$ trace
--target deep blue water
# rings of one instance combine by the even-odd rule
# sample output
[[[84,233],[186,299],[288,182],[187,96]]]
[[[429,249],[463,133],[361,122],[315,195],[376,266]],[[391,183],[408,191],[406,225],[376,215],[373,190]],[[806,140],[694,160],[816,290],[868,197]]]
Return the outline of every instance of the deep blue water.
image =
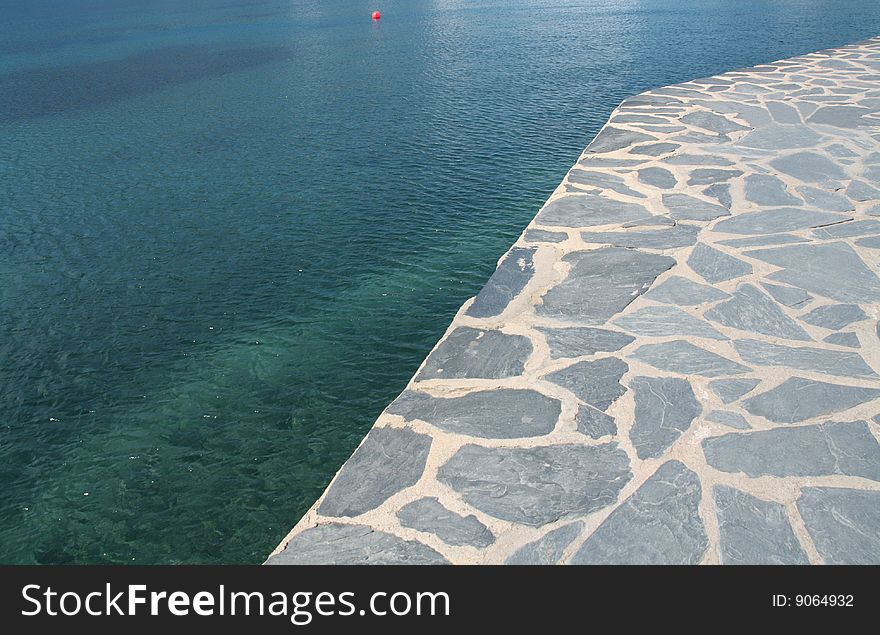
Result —
[[[386,404],[397,394],[465,299],[474,293],[619,100],[644,89],[855,41],[880,33],[880,4],[874,0],[437,0],[0,0],[0,562],[93,563],[260,562],[314,500]],[[372,24],[369,11],[379,8],[384,19]]]

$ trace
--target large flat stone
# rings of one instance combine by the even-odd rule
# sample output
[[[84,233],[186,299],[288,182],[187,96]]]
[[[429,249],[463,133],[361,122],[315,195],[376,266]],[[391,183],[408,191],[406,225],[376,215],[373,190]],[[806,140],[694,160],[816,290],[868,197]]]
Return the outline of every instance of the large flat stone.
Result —
[[[880,447],[864,421],[852,422],[829,422],[822,424],[735,433],[704,439],[703,448],[708,464],[716,469],[730,473],[743,473],[751,477],[768,476],[829,476],[836,475],[857,476],[880,481]]]
[[[544,379],[569,389],[579,399],[604,411],[619,397],[627,390],[618,382],[623,374],[627,372],[628,366],[623,360],[612,357],[608,357],[593,361],[582,361],[557,371],[545,375]]]
[[[603,189],[609,189],[623,195],[635,198],[646,198],[646,195],[633,189],[627,185],[621,176],[611,173],[574,169],[569,172],[568,179],[570,183]]]
[[[679,276],[671,276],[661,284],[652,288],[644,296],[655,301],[684,306],[690,306],[717,301],[729,297],[729,294],[710,286],[704,285]]]
[[[646,144],[633,147],[629,150],[629,154],[634,154],[652,156],[659,156],[663,154],[667,154],[676,150],[681,147],[680,144],[665,142]]]
[[[824,342],[831,343],[836,345],[845,346],[852,348],[860,348],[860,341],[857,335],[852,332],[844,332],[840,333],[833,333],[822,339]]]
[[[662,199],[663,205],[668,209],[671,216],[677,220],[687,220],[706,221],[713,220],[722,216],[730,216],[730,211],[725,207],[684,194],[663,194]]]
[[[859,306],[854,304],[837,304],[820,307],[800,317],[800,319],[809,324],[833,330],[839,330],[847,326],[851,323],[867,319],[867,316]]]
[[[501,378],[518,376],[523,372],[524,366],[532,351],[532,346],[528,338],[518,335],[510,335],[494,330],[485,330],[466,327],[459,327],[450,333],[429,356],[417,378],[421,380],[427,379],[480,378]]]
[[[618,224],[647,216],[647,210],[642,205],[620,201],[604,196],[593,194],[579,194],[557,198],[547,204],[536,217],[536,221],[539,225],[576,228],[614,224]]]
[[[784,314],[775,302],[751,284],[744,283],[737,288],[732,298],[716,305],[703,314],[708,319],[726,326],[750,332],[796,340],[810,340],[809,335],[791,318]]]
[[[617,427],[614,418],[590,406],[580,405],[576,415],[576,423],[578,431],[594,439],[599,439],[605,436],[614,436],[617,432]]]
[[[747,238],[729,239],[718,241],[718,244],[739,248],[770,245],[788,244],[808,242],[807,239],[795,235],[782,233],[784,234],[759,235]]]
[[[854,221],[819,228],[811,232],[811,236],[818,239],[822,239],[831,240],[835,239],[874,234],[880,234],[880,221],[873,219]]]
[[[774,206],[800,205],[801,201],[786,191],[784,182],[772,175],[760,174],[753,174],[745,177],[745,193],[746,199],[759,205]]]
[[[880,492],[828,487],[822,488],[807,487],[802,490],[802,495],[797,504],[800,514],[818,552],[826,564],[839,565],[880,565]]]
[[[406,391],[388,407],[387,413],[402,416],[408,420],[421,420],[447,431],[482,438],[524,438],[541,436],[553,430],[561,410],[560,402],[530,389],[502,389],[472,392],[459,397],[434,397],[425,393],[411,390]]]
[[[608,232],[582,232],[581,237],[585,243],[602,243],[618,247],[637,248],[672,249],[693,245],[696,241],[700,230],[696,226],[684,224],[678,224],[670,228],[644,231]]]
[[[716,410],[711,410],[705,418],[708,421],[720,423],[736,429],[749,429],[752,427],[743,416],[735,412]]]
[[[849,212],[855,209],[853,203],[846,197],[840,194],[809,186],[799,186],[797,189],[798,193],[802,196],[807,204],[826,212]]]
[[[682,310],[669,306],[650,306],[620,317],[614,320],[614,324],[637,335],[652,336],[688,336],[722,340],[727,338],[703,321],[690,315]]]
[[[324,516],[352,517],[376,508],[393,495],[415,484],[422,475],[432,442],[430,437],[405,428],[373,428],[362,443],[344,465],[331,484],[317,511]]]
[[[566,547],[578,537],[583,529],[583,522],[577,521],[552,530],[540,538],[521,547],[508,557],[505,564],[512,565],[547,565],[558,564]]]
[[[836,213],[820,212],[795,208],[782,208],[744,213],[718,222],[713,230],[724,233],[755,235],[762,234],[770,234],[807,229],[850,220],[850,218]]]
[[[488,448],[475,445],[465,445],[438,471],[438,480],[461,494],[464,501],[492,517],[537,527],[565,518],[582,516],[606,507],[615,502],[620,491],[632,477],[627,456],[615,443],[593,446],[571,444],[529,448]]]
[[[745,409],[752,414],[764,417],[771,421],[782,423],[791,423],[846,410],[880,396],[880,389],[835,384],[797,377],[792,377],[773,389],[750,398],[744,402]]]
[[[808,127],[801,125],[770,125],[759,128],[748,134],[736,144],[744,147],[771,150],[810,148],[814,147],[820,142],[821,137]]]
[[[593,153],[607,153],[626,148],[635,144],[643,142],[656,140],[656,137],[646,134],[614,127],[606,125],[597,135],[587,147],[587,151]]]
[[[708,539],[698,511],[701,494],[701,485],[696,474],[677,461],[668,461],[602,523],[570,560],[570,564],[699,564],[708,547]]]
[[[734,488],[722,485],[713,489],[720,535],[721,564],[762,565],[809,564],[809,559],[794,534],[783,505],[758,499]]]
[[[630,438],[640,459],[659,457],[688,429],[695,418],[701,413],[702,409],[695,397],[689,382],[683,379],[663,377],[635,377],[630,382],[630,386],[635,392],[635,409],[634,422],[630,431]]]
[[[813,298],[802,289],[766,283],[761,283],[764,288],[776,301],[785,306],[792,307],[799,307],[808,303]]]
[[[725,404],[731,403],[754,389],[761,381],[757,379],[720,379],[709,382],[709,386],[719,397]]]
[[[698,375],[708,377],[728,376],[748,372],[750,369],[724,357],[696,346],[684,340],[677,340],[655,344],[646,344],[635,350],[630,356],[659,369],[686,375]]]
[[[877,126],[876,120],[866,120],[864,117],[873,113],[872,109],[851,105],[834,105],[832,106],[825,106],[818,109],[808,118],[808,122],[815,124],[822,124],[845,128],[855,128]]]
[[[695,246],[687,261],[688,265],[699,275],[707,281],[713,284],[740,277],[750,274],[753,270],[750,264],[739,259],[724,253],[705,244],[701,243]]]
[[[833,186],[846,177],[845,172],[835,163],[823,155],[813,152],[805,151],[773,159],[770,163],[772,167],[781,172],[787,174],[807,183],[815,183]]]
[[[474,317],[490,317],[498,315],[505,309],[511,300],[519,294],[531,278],[534,272],[533,256],[535,252],[535,248],[528,248],[514,247],[508,252],[466,312],[467,315]]]
[[[428,565],[449,564],[444,557],[430,547],[415,541],[407,541],[388,533],[374,530],[368,526],[328,523],[307,529],[293,537],[282,552],[269,558],[266,564],[273,565],[386,565],[397,564]]]
[[[703,111],[697,111],[685,115],[681,117],[681,121],[686,124],[718,133],[724,134],[738,131],[747,130],[748,128],[713,112]]]
[[[868,366],[858,353],[838,351],[825,348],[783,346],[757,340],[745,339],[734,341],[734,346],[744,361],[752,364],[770,366],[779,366],[809,371],[834,376],[869,378],[876,378],[877,374]]]
[[[436,497],[425,497],[404,505],[397,513],[402,526],[411,528],[422,532],[434,534],[447,544],[457,546],[471,546],[479,548],[485,548],[494,542],[495,538],[491,531],[473,515],[463,516],[451,511],[442,505]]]
[[[722,169],[712,168],[698,168],[691,171],[687,183],[692,186],[697,185],[705,185],[728,181],[733,178],[739,177],[744,173],[740,170]]]
[[[673,258],[624,248],[610,247],[590,251],[574,252],[566,255],[562,261],[571,265],[571,269],[566,279],[548,291],[536,311],[541,316],[598,325],[605,323],[629,304],[640,294],[645,292],[659,275],[673,266],[676,262]]]
[[[528,242],[543,242],[558,243],[567,240],[568,236],[565,232],[556,232],[538,229],[529,229],[525,232],[524,239]]]
[[[640,182],[662,189],[670,189],[676,186],[677,181],[674,175],[667,169],[660,167],[649,167],[638,170],[638,178]]]
[[[602,352],[610,352],[619,350],[636,339],[630,335],[616,331],[591,327],[553,328],[538,327],[536,329],[545,335],[550,351],[551,358],[577,357]]]

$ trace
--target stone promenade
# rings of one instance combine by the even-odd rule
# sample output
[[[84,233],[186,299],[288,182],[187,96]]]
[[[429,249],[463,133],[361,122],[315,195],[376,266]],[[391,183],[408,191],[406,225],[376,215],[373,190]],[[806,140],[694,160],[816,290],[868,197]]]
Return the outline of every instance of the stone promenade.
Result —
[[[319,500],[267,561],[271,564],[342,563],[538,563],[801,564],[880,563],[880,95],[880,38],[870,41],[645,92],[622,103],[513,247],[478,296],[467,302],[405,391],[392,403]]]

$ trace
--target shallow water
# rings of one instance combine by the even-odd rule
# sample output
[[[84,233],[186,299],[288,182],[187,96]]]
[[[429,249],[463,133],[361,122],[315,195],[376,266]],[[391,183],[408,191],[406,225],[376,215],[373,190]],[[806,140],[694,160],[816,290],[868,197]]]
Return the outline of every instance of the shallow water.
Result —
[[[399,392],[464,300],[476,290],[620,99],[644,89],[855,41],[880,33],[880,5],[874,0],[593,0],[530,1],[319,0],[0,0],[0,557],[2,562],[99,563],[260,562],[312,503],[385,405]],[[381,23],[368,19],[374,8],[383,10]]]

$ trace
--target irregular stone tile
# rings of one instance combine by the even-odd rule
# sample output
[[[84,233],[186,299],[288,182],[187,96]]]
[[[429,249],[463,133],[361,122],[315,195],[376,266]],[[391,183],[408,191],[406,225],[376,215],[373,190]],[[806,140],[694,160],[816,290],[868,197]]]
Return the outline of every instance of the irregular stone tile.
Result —
[[[703,449],[709,465],[724,472],[745,474],[751,477],[766,476],[821,476],[840,475],[857,476],[880,481],[880,448],[863,421],[851,422],[828,422],[821,424],[728,434],[703,440]]]
[[[547,565],[558,564],[566,547],[580,535],[584,525],[581,521],[562,526],[549,532],[537,540],[527,544],[517,550],[507,558],[505,564],[512,565]]]
[[[730,216],[729,210],[721,206],[701,200],[697,198],[681,194],[664,194],[662,197],[663,204],[669,211],[672,217],[678,220],[699,220],[704,221],[713,220],[722,216]]]
[[[598,564],[698,564],[708,548],[707,536],[698,511],[701,494],[700,482],[696,474],[677,461],[668,461],[604,521],[571,558],[570,563],[575,565]]]
[[[748,130],[748,128],[715,113],[704,111],[697,111],[685,115],[681,117],[681,121],[686,124],[718,133],[729,133],[744,130]]]
[[[745,255],[785,268],[770,275],[771,279],[793,285],[840,302],[868,303],[880,301],[880,280],[865,264],[854,250],[843,242],[795,245],[771,249],[765,249],[748,251]],[[803,266],[813,262],[817,266]]]
[[[614,324],[636,335],[655,336],[672,336],[676,335],[723,340],[728,339],[704,322],[676,308],[669,306],[654,306],[644,308],[613,320]]]
[[[614,418],[592,407],[580,405],[576,417],[576,422],[578,431],[594,439],[599,439],[604,436],[617,434],[617,427]]]
[[[510,335],[494,330],[486,330],[460,326],[450,333],[429,356],[417,377],[419,380],[441,378],[498,378],[519,376],[523,371],[524,366],[532,351],[532,345],[528,338],[518,335]]]
[[[559,401],[528,389],[501,389],[472,392],[459,397],[435,397],[421,392],[410,390],[404,392],[387,409],[387,413],[401,416],[410,421],[418,419],[450,432],[484,438],[524,438],[541,436],[552,431],[560,413],[561,407]]]
[[[533,256],[535,252],[535,248],[527,248],[513,247],[504,258],[465,313],[473,317],[488,317],[499,315],[507,306],[511,300],[519,294],[531,278],[534,272]]]
[[[817,110],[808,118],[808,122],[814,124],[822,124],[845,128],[854,128],[876,126],[876,122],[869,120],[865,120],[864,116],[873,113],[871,109],[850,105],[842,105],[838,106],[825,106],[821,107]]]
[[[784,506],[778,503],[761,500],[728,486],[720,485],[714,488],[714,497],[720,534],[720,552],[722,564],[756,565],[809,565],[809,560],[796,537],[788,520]]]
[[[317,511],[324,516],[356,516],[376,508],[393,495],[415,484],[422,475],[432,442],[430,437],[405,428],[373,428],[362,443],[344,465],[331,484]]]
[[[842,333],[833,333],[822,339],[826,342],[838,345],[845,346],[852,348],[860,348],[860,342],[857,335],[851,332],[846,332]]]
[[[622,177],[610,173],[589,171],[575,169],[569,172],[568,179],[571,183],[596,187],[603,189],[609,189],[624,195],[636,198],[646,198],[646,195],[631,188],[625,183]]]
[[[821,142],[821,137],[808,127],[801,125],[770,125],[756,129],[737,142],[737,145],[745,147],[769,150],[777,150],[807,148],[814,148]]]
[[[801,119],[797,109],[781,101],[767,101],[766,106],[772,117],[777,123],[786,124],[801,124]]]
[[[625,228],[649,226],[663,226],[672,227],[676,225],[676,222],[671,217],[657,214],[649,216],[622,224],[621,227]]]
[[[720,303],[704,313],[706,319],[734,328],[755,333],[796,340],[811,340],[810,336],[792,319],[783,313],[777,304],[753,285],[745,283],[739,286],[731,299]]]
[[[730,113],[745,121],[750,127],[759,127],[768,125],[772,125],[772,120],[767,110],[759,106],[729,101],[714,101],[701,104],[717,112]]]
[[[630,439],[640,459],[655,458],[660,456],[688,429],[695,418],[701,413],[702,409],[694,394],[689,382],[683,379],[663,377],[634,377],[630,382],[630,386],[635,392],[635,409],[634,420],[630,433]]]
[[[463,516],[449,510],[441,504],[437,498],[431,497],[426,497],[414,501],[402,507],[397,513],[402,526],[414,529],[422,532],[434,534],[447,544],[457,546],[469,546],[484,548],[490,545],[495,541],[495,537],[489,529],[473,515]]]
[[[594,155],[589,155],[578,161],[578,165],[589,168],[627,168],[637,166],[643,164],[648,159],[632,159],[612,158],[602,157]]]
[[[428,565],[449,564],[444,557],[430,547],[415,541],[407,541],[388,533],[374,530],[368,526],[328,523],[307,529],[293,537],[283,551],[267,560],[267,565],[384,565],[397,564]]]
[[[614,116],[610,123],[659,123],[661,124],[668,123],[668,120],[659,116],[644,114],[625,114],[625,115]]]
[[[823,348],[783,346],[756,340],[734,340],[734,346],[744,361],[751,364],[789,367],[834,376],[869,378],[878,377],[875,373],[857,353],[844,352]]]
[[[851,323],[867,319],[867,316],[859,306],[854,304],[838,304],[820,307],[801,317],[800,319],[810,324],[834,330],[839,330],[847,326]]]
[[[820,488],[805,487],[797,504],[798,510],[818,552],[826,564],[837,565],[851,564],[856,565],[880,564],[880,492],[838,488]]]
[[[634,351],[630,356],[659,369],[687,375],[698,375],[708,377],[715,377],[723,375],[735,375],[751,370],[726,358],[698,347],[684,340],[643,345]]]
[[[739,248],[758,246],[809,242],[804,238],[784,233],[780,234],[762,235],[746,238],[721,240],[718,244]]]
[[[716,283],[750,274],[753,266],[741,260],[701,243],[700,242],[693,250],[687,261],[688,266],[709,283]]]
[[[864,238],[857,240],[855,244],[861,247],[865,247],[873,249],[880,249],[880,236],[873,236],[871,237]]]
[[[591,153],[607,153],[626,148],[635,144],[648,141],[655,141],[656,137],[646,134],[614,127],[606,125],[597,135],[587,147],[587,151]]]
[[[546,205],[539,213],[535,219],[538,224],[548,226],[571,227],[585,227],[620,223],[641,218],[647,214],[644,207],[637,204],[618,201],[607,197],[591,194],[575,195],[558,198]]]
[[[880,396],[880,389],[834,384],[798,377],[792,377],[773,389],[750,398],[744,402],[744,407],[749,413],[760,416],[777,423],[793,423],[819,416],[844,411]]]
[[[587,251],[570,253],[561,259],[572,266],[566,279],[549,290],[543,297],[543,303],[536,308],[537,314],[544,317],[571,320],[587,324],[603,324],[627,306],[639,295],[645,292],[659,275],[673,266],[677,262],[672,258],[624,248],[611,247]]]
[[[668,170],[660,167],[649,167],[638,170],[638,178],[640,182],[662,189],[669,189],[675,187],[677,183],[675,176]]]
[[[690,306],[717,301],[729,297],[728,294],[713,287],[701,284],[679,276],[672,276],[658,286],[651,288],[644,296],[649,299],[665,303],[686,306]]]
[[[728,184],[716,183],[701,191],[706,195],[717,199],[725,208],[730,209],[732,201]]]
[[[723,403],[728,404],[735,401],[752,390],[761,382],[756,379],[720,379],[709,382],[709,387],[719,396]]]
[[[799,307],[808,303],[813,298],[808,293],[798,288],[762,283],[762,285],[775,300],[784,306],[793,307]]]
[[[715,226],[714,230],[718,232],[737,234],[772,234],[818,227],[835,223],[845,222],[853,219],[836,213],[820,212],[794,208],[780,208],[776,209],[744,213],[719,221]]]
[[[862,181],[857,180],[853,180],[846,190],[846,196],[852,200],[863,202],[863,201],[880,200],[880,190]]]
[[[704,418],[708,421],[720,423],[736,429],[750,429],[751,427],[745,418],[741,415],[734,412],[717,410],[713,410]]]
[[[781,206],[788,205],[800,205],[801,201],[786,191],[784,183],[779,179],[771,175],[761,174],[754,174],[745,177],[745,193],[746,199],[759,205]]]
[[[465,502],[492,517],[537,527],[565,518],[582,516],[603,508],[615,502],[620,491],[632,477],[627,456],[615,443],[593,446],[571,444],[526,448],[490,448],[473,445],[464,445],[438,472],[438,480],[461,494]]]
[[[731,138],[727,135],[717,134],[708,134],[696,131],[689,131],[669,138],[673,141],[691,144],[704,144],[713,143],[718,144],[730,142]]]
[[[777,170],[805,182],[832,185],[847,177],[845,172],[836,164],[826,157],[817,153],[804,151],[770,160],[770,165]]]
[[[525,233],[524,239],[528,242],[544,242],[557,243],[565,241],[569,236],[563,232],[555,232],[538,229],[528,229]]]
[[[800,186],[796,188],[798,192],[804,199],[807,204],[826,212],[849,212],[855,209],[853,203],[843,195],[832,192],[828,192],[811,186]]]
[[[705,165],[722,166],[733,166],[734,162],[724,157],[713,155],[702,155],[696,154],[683,153],[673,156],[664,158],[662,161],[670,165],[687,166],[701,166]]]
[[[742,175],[744,173],[740,170],[733,170],[702,168],[691,170],[688,185],[706,185],[729,180]]]
[[[838,143],[827,145],[826,149],[829,153],[837,157],[854,158],[860,156],[842,144]]]
[[[593,354],[599,352],[610,352],[618,350],[634,341],[634,337],[624,333],[605,329],[586,327],[562,328],[553,328],[537,327],[537,330],[545,335],[550,351],[551,358],[574,357]]]
[[[620,378],[628,370],[628,366],[623,360],[612,357],[608,357],[593,361],[582,361],[544,376],[545,380],[567,388],[580,400],[604,411],[619,397],[626,392],[626,388],[619,383]]]
[[[631,148],[629,151],[630,154],[646,155],[651,156],[658,156],[672,152],[681,147],[680,144],[665,142],[660,143],[647,144]]]
[[[644,231],[608,232],[582,232],[581,237],[585,243],[602,243],[618,247],[637,248],[672,249],[692,245],[696,242],[700,230],[696,226],[684,224],[678,224],[668,229]]]

